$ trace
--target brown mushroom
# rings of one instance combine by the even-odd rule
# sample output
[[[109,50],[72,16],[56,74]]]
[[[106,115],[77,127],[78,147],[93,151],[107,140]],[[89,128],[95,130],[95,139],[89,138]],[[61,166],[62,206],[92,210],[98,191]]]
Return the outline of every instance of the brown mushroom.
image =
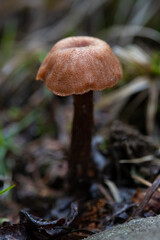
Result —
[[[56,43],[45,58],[37,74],[36,80],[42,80],[50,91],[60,96],[74,95],[74,113],[72,133],[71,146],[69,160],[69,180],[72,186],[73,187],[82,182],[86,184],[94,175],[91,150],[91,142],[93,126],[93,90],[102,90],[114,86],[122,76],[122,71],[121,66],[118,60],[107,43],[99,39],[92,37],[85,37],[71,37],[63,39]]]

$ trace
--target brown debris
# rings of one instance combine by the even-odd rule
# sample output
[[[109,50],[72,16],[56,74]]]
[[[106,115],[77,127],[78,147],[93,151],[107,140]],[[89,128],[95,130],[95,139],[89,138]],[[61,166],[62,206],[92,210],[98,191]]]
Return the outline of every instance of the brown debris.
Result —
[[[130,220],[140,215],[144,210],[148,208],[148,210],[152,207],[154,206],[154,202],[156,203],[156,201],[154,199],[152,200],[152,197],[155,192],[157,193],[157,197],[159,196],[160,198],[160,196],[159,192],[156,192],[156,191],[160,185],[160,174],[155,180],[152,185],[152,186],[148,188],[143,198],[138,207],[131,217],[128,219]],[[155,208],[155,210],[157,206],[156,205],[155,203]],[[134,198],[132,199],[136,202]],[[150,202],[151,199],[152,201]]]

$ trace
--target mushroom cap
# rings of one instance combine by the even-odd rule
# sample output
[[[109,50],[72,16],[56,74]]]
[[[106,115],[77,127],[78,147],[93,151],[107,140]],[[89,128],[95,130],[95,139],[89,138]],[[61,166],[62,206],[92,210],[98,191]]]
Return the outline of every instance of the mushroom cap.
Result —
[[[82,94],[91,90],[102,90],[114,86],[122,76],[122,71],[121,66],[118,60],[107,43],[99,39],[92,37],[78,36],[80,37],[69,37],[61,40],[56,43],[50,51],[42,63],[37,74],[36,79],[37,80],[45,81],[44,82],[47,88],[55,94],[61,96],[66,96],[74,94]]]

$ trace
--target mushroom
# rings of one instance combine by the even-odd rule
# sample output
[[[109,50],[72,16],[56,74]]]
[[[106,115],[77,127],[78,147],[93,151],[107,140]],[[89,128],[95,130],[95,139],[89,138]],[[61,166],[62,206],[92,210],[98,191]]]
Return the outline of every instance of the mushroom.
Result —
[[[69,181],[73,189],[76,185],[84,182],[86,186],[95,175],[95,171],[93,166],[91,148],[91,143],[93,127],[93,90],[102,90],[114,86],[122,76],[122,71],[121,66],[118,60],[107,43],[97,38],[82,36],[77,37],[68,37],[57,42],[50,51],[40,66],[36,79],[44,82],[47,88],[55,94],[61,96],[66,96],[73,95],[74,101],[74,112],[72,132],[70,154],[68,161],[69,169]]]

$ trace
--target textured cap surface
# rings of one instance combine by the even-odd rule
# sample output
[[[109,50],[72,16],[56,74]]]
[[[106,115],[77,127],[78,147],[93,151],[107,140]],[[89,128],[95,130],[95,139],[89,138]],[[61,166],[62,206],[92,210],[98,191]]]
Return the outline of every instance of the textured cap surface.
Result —
[[[35,80],[42,80],[45,84],[48,89],[54,93],[61,96],[66,96],[74,94],[82,94],[91,90],[102,90],[108,87],[114,86],[122,76],[122,71],[121,66],[118,60],[113,53],[109,45],[105,42],[99,39],[91,37],[85,37],[71,37],[61,40],[55,44],[46,57],[42,63],[40,67],[37,75]]]

